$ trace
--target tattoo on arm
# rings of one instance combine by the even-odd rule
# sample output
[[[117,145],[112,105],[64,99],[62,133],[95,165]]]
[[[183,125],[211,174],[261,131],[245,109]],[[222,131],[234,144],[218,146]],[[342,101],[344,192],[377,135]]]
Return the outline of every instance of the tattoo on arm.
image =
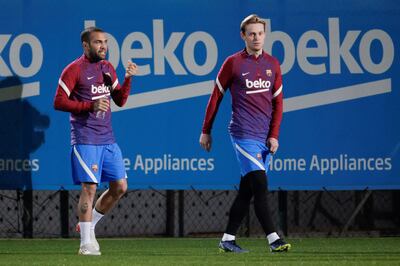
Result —
[[[86,202],[84,203],[80,206],[80,211],[82,214],[86,214],[88,210],[88,203]]]

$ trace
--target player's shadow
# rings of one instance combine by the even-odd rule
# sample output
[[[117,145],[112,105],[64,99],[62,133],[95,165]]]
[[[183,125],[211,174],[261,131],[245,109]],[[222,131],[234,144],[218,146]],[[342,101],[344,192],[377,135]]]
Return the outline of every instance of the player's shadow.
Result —
[[[32,221],[32,172],[39,170],[39,160],[35,158],[31,158],[31,153],[38,149],[45,141],[45,130],[49,127],[50,121],[48,116],[42,114],[30,104],[28,100],[22,98],[23,86],[19,78],[14,76],[0,80],[0,190],[17,190],[18,198],[22,197],[24,204],[24,236],[27,229],[28,237],[33,233],[31,229]],[[25,225],[29,226],[26,229]]]

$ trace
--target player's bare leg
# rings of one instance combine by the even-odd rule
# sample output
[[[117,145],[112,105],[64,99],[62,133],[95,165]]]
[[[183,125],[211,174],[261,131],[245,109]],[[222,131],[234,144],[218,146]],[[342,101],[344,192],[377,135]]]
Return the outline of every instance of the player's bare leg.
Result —
[[[79,254],[86,255],[99,255],[101,254],[98,250],[94,249],[91,245],[90,231],[92,218],[92,210],[93,202],[97,187],[97,184],[93,183],[82,183],[81,188],[81,192],[78,204],[78,212],[81,241],[79,252]]]
[[[92,213],[91,211],[95,194],[97,188],[97,184],[93,183],[82,183],[81,188],[81,192],[78,204],[78,213],[79,221],[82,222],[91,222],[92,218]]]
[[[127,182],[125,178],[120,180],[111,182],[109,184],[109,189],[106,190],[99,198],[96,202],[95,207],[96,211],[101,212],[99,213],[105,214],[114,207],[114,206],[122,196],[126,193],[127,189]]]
[[[110,182],[110,186],[99,198],[96,202],[95,206],[90,213],[91,216],[90,221],[90,229],[89,233],[91,245],[93,246],[95,251],[100,253],[100,247],[95,235],[95,227],[97,223],[108,211],[112,209],[121,197],[126,193],[127,189],[127,183],[126,179],[121,179],[121,180]],[[79,232],[81,230],[80,226],[80,222],[75,229]],[[93,203],[94,194],[92,200]]]

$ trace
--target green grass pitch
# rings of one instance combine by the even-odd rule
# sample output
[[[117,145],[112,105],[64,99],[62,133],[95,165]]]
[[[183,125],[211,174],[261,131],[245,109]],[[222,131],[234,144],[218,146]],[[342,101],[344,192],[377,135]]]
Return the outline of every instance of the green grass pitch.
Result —
[[[0,265],[146,265],[163,265],[167,266],[182,265],[203,265],[207,266],[216,265],[336,265],[400,265],[400,238],[319,238],[287,239],[292,245],[291,251],[284,253],[270,253],[263,238],[239,238],[238,243],[243,247],[250,250],[250,253],[243,254],[219,253],[217,246],[219,239],[213,238],[139,238],[105,239],[99,238],[102,252],[102,256],[82,256],[76,255],[80,240],[74,239],[0,239]]]

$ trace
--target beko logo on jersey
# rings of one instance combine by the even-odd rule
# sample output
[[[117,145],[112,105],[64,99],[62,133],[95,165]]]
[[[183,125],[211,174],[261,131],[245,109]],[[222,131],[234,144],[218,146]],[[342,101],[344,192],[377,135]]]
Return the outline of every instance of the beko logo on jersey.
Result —
[[[246,79],[246,87],[250,89],[252,88],[261,89],[269,89],[271,85],[271,82],[267,80],[268,81],[264,80],[263,81],[260,77],[258,80],[253,81]]]
[[[110,86],[105,86],[107,85],[103,84],[98,86],[91,85],[91,90],[92,94],[105,93],[110,93]]]

